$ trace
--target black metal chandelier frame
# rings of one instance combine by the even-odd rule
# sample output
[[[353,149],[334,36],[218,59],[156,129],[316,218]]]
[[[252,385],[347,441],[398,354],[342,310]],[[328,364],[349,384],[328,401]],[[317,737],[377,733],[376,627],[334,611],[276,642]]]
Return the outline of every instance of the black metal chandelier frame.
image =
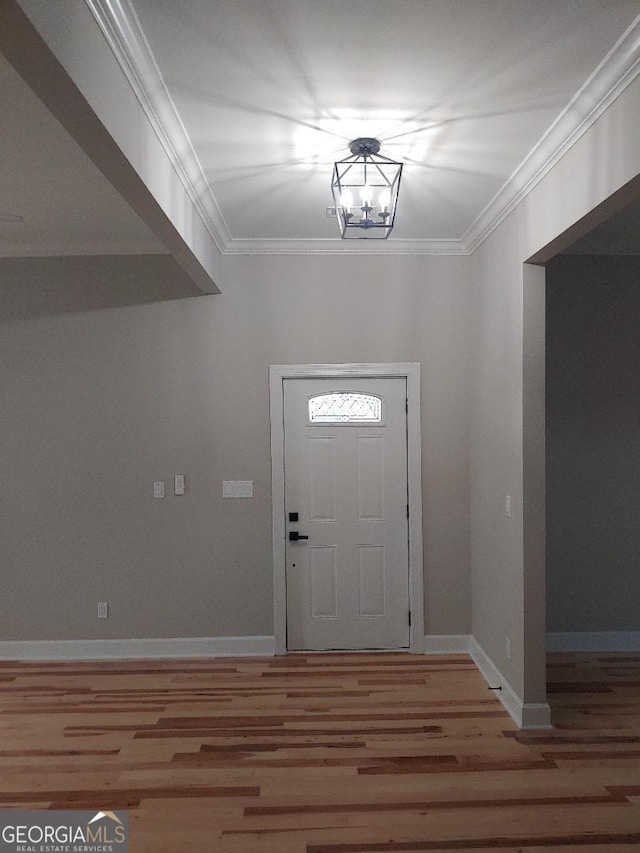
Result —
[[[403,164],[379,154],[380,144],[377,139],[363,137],[353,140],[350,144],[351,156],[334,163],[332,190],[342,239],[357,239],[368,238],[387,239],[394,225],[395,215]],[[354,198],[355,192],[360,195],[359,201]]]

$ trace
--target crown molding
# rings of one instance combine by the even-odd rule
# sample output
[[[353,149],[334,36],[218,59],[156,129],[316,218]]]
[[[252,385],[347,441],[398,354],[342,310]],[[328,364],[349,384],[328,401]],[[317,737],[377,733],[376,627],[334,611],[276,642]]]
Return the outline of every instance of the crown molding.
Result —
[[[223,253],[227,243],[231,240],[231,235],[185,128],[165,83],[135,11],[129,0],[84,0],[94,17],[169,159],[176,173],[218,249]]]
[[[464,234],[459,239],[392,239],[382,241],[318,239],[243,239],[233,238],[165,83],[130,0],[85,0],[192,201],[221,254],[354,254],[467,255],[475,251],[587,131],[640,72],[640,14],[633,22],[565,108]]]
[[[480,214],[461,239],[471,254],[492,233],[589,129],[640,72],[640,14],[627,29],[568,104]]]
[[[371,240],[322,238],[321,239],[231,239],[225,250],[225,254],[240,254],[244,255],[261,254],[267,255],[288,254],[298,254],[401,255],[464,255],[469,254],[464,244],[459,240],[393,239],[394,238]]]

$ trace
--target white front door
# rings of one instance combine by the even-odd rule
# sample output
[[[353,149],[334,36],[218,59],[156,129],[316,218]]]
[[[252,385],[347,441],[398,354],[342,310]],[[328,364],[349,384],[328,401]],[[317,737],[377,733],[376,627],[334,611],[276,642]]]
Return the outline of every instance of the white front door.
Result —
[[[355,379],[284,379],[284,453],[285,469],[287,648],[291,650],[354,649],[397,649],[409,647],[409,610],[406,381],[405,377]]]

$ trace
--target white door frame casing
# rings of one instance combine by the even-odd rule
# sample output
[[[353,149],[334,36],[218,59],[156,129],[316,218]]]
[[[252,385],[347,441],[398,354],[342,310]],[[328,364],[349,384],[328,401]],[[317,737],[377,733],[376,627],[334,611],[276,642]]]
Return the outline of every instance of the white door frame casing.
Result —
[[[410,509],[408,523],[409,553],[409,595],[411,614],[410,639],[410,653],[424,653],[424,578],[422,524],[421,425],[420,400],[420,363],[385,363],[381,364],[324,364],[302,365],[271,365],[269,369],[272,477],[273,590],[274,624],[274,646],[276,655],[287,654],[285,487],[284,454],[284,380],[300,378],[379,378],[406,377],[408,406],[407,423],[408,500]]]

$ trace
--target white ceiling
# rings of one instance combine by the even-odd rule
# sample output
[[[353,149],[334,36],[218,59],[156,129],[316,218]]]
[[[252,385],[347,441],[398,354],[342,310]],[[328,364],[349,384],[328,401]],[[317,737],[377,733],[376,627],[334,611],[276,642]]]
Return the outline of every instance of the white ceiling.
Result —
[[[326,206],[333,204],[329,188],[333,161],[348,155],[348,141],[358,136],[375,136],[383,142],[382,153],[406,163],[393,239],[420,241],[461,240],[639,13],[638,0],[366,0],[133,0],[133,7],[231,235],[235,241],[271,240],[284,242],[335,238],[337,223],[326,218]]]
[[[366,241],[339,241],[335,219],[327,219],[332,162],[347,155],[351,138],[373,135],[382,141],[382,153],[405,162],[396,226],[383,251],[454,252],[470,251],[544,169],[570,145],[631,68],[637,73],[639,0],[320,0],[85,0],[100,23],[127,34],[113,47],[123,66],[128,66],[174,146],[188,163],[185,174],[206,176],[197,189],[219,247],[226,252],[367,251]],[[0,61],[0,110],[11,119],[3,125],[0,211],[23,214],[24,223],[0,223],[0,254],[80,253],[84,251],[150,252],[162,247],[6,63]],[[626,40],[624,56],[619,41],[635,20],[635,60]]]

